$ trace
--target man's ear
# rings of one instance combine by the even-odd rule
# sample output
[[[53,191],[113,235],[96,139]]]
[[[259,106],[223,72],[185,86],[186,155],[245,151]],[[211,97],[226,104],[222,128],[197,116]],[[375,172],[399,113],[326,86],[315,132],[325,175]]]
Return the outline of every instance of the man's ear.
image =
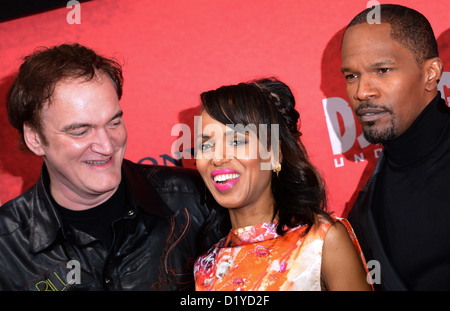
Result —
[[[23,127],[24,133],[24,140],[28,148],[35,154],[39,156],[43,156],[45,153],[43,147],[43,140],[37,130],[29,125],[24,123]]]
[[[438,57],[436,57],[425,61],[424,65],[426,70],[426,74],[425,89],[430,92],[435,90],[442,76],[443,72],[443,64],[442,60]]]

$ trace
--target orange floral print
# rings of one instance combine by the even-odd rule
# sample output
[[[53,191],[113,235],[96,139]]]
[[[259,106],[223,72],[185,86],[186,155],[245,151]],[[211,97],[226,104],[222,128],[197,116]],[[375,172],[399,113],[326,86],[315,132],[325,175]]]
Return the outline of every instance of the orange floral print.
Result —
[[[268,223],[231,230],[228,236],[223,238],[206,253],[197,259],[194,268],[194,273],[196,285],[196,290],[209,290],[228,291],[251,290],[279,291],[290,290],[321,290],[321,284],[320,280],[323,242],[327,232],[333,223],[319,216],[319,223],[315,225],[305,234],[306,226],[299,226],[288,230],[282,237],[276,233],[276,223]],[[362,262],[366,264],[358,242],[349,223],[344,219],[332,215],[333,219],[342,223],[347,229],[355,247],[361,257]]]

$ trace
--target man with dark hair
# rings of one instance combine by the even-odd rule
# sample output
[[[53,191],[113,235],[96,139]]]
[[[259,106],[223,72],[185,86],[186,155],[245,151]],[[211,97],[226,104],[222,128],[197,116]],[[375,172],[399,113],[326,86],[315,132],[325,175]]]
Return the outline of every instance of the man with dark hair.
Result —
[[[21,133],[22,141],[28,150],[44,159],[41,175],[37,183],[25,193],[3,205],[0,212],[0,290],[170,290],[193,289],[194,283],[192,272],[194,259],[218,239],[215,231],[209,230],[206,222],[212,212],[203,202],[205,187],[196,171],[178,168],[138,165],[124,159],[127,135],[119,101],[122,94],[122,70],[117,62],[98,55],[92,50],[78,44],[41,49],[26,58],[9,93],[7,107],[10,123]]]
[[[390,32],[390,37],[401,44],[406,48],[412,52],[418,64],[422,64],[424,60],[433,58],[439,56],[437,42],[435,38],[433,30],[428,20],[419,12],[399,5],[384,4],[380,6],[381,22],[391,25]],[[368,14],[371,12],[372,8],[368,8],[353,18],[353,20],[347,25],[347,29],[352,26],[368,23]]]
[[[375,260],[378,271],[373,271],[375,289],[388,290],[450,290],[450,210],[449,206],[450,162],[450,111],[437,89],[442,73],[443,65],[438,53],[436,40],[432,29],[426,18],[417,11],[398,5],[380,5],[381,24],[367,23],[367,16],[371,9],[362,12],[352,20],[346,29],[342,42],[342,71],[347,81],[347,93],[357,118],[361,124],[365,138],[370,142],[383,144],[384,150],[370,179],[361,192],[348,217],[360,242],[367,261]]]

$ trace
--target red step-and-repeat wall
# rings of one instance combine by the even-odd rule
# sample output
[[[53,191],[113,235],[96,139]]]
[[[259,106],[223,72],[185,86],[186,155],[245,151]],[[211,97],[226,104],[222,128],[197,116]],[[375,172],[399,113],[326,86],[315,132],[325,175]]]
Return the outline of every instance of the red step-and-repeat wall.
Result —
[[[343,216],[347,214],[357,194],[371,173],[381,150],[380,146],[369,145],[361,136],[361,130],[350,108],[345,90],[345,81],[340,72],[340,42],[343,29],[352,18],[367,6],[368,0],[320,0],[316,1],[296,0],[136,0],[130,1],[96,0],[0,22],[0,205],[17,196],[34,184],[39,175],[42,159],[19,151],[17,147],[17,134],[9,124],[6,116],[5,97],[23,57],[39,46],[48,46],[77,42],[87,46],[106,56],[114,57],[122,63],[125,77],[124,94],[121,101],[129,137],[126,158],[137,162],[194,167],[193,161],[177,160],[171,149],[178,136],[171,131],[177,123],[192,125],[199,110],[199,93],[227,84],[231,84],[267,76],[276,76],[290,86],[294,93],[301,116],[303,139],[312,160],[322,173],[328,186],[330,209]],[[450,17],[449,2],[438,0],[399,0],[394,3],[405,5],[422,12],[430,21],[437,37],[445,67],[450,57]],[[445,72],[440,87],[443,97],[450,97],[450,72]],[[380,3],[395,2],[379,0]]]

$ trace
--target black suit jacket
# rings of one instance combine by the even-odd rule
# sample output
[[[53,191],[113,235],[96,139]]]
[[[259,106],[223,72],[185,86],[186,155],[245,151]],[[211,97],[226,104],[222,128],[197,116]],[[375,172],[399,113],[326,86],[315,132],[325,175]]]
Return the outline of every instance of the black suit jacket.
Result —
[[[358,238],[366,260],[369,265],[371,260],[377,260],[379,263],[380,271],[371,271],[372,273],[380,273],[380,280],[379,284],[374,284],[375,290],[379,290],[402,291],[407,289],[385,252],[375,221],[372,211],[372,205],[375,186],[377,181],[378,175],[385,160],[382,152],[372,175],[364,187],[360,192],[358,197],[348,217],[348,219],[352,226]],[[374,274],[372,279],[377,279]]]

